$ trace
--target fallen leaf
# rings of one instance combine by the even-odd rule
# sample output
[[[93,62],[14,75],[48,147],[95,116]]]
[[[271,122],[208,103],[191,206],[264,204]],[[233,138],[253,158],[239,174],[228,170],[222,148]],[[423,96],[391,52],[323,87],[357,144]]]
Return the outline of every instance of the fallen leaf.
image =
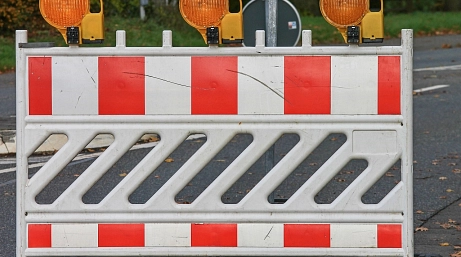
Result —
[[[454,253],[449,256],[453,257],[461,257],[461,250],[460,252]]]
[[[387,177],[395,177],[395,175],[389,172],[384,175]]]
[[[165,162],[170,163],[174,162],[174,159],[170,157],[166,159]]]
[[[439,226],[445,229],[449,229],[453,226],[447,223],[443,224],[442,224]]]
[[[416,228],[416,231],[420,231],[424,232],[430,230],[428,228],[424,227],[420,227]]]
[[[126,177],[128,174],[124,172],[124,173],[119,174],[120,177]]]
[[[447,199],[447,196],[440,196],[439,199]]]
[[[456,174],[461,174],[461,169],[453,169],[453,171],[452,172]]]
[[[91,148],[87,149],[87,151],[91,153],[96,151],[93,149],[89,149]]]
[[[459,245],[454,245],[454,249],[457,250],[457,249],[461,249],[461,246]]]
[[[445,177],[439,177],[439,180],[447,180],[449,178]]]
[[[445,191],[450,193],[455,191],[451,189],[448,189]]]
[[[456,166],[458,164],[454,163],[449,163],[448,166]]]
[[[450,44],[445,44],[447,43],[441,45],[443,46],[440,46],[444,49],[448,49],[452,48],[452,45]]]
[[[420,210],[416,211],[417,214],[424,214],[424,212]]]
[[[150,142],[157,142],[161,140],[157,137],[149,137],[147,141]]]
[[[450,219],[449,220],[448,222],[452,224],[456,224],[458,223],[454,220]]]
[[[432,163],[432,165],[438,165],[440,162],[440,160],[434,160],[430,163]]]
[[[443,242],[445,243],[441,243],[438,245],[443,246],[449,246],[451,245],[447,242]]]

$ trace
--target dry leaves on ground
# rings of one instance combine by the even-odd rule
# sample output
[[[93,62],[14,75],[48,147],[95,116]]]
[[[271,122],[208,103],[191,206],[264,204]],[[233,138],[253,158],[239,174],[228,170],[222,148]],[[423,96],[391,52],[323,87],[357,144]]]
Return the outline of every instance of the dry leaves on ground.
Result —
[[[461,250],[460,252],[454,253],[449,256],[451,257],[461,257]]]
[[[424,227],[420,227],[416,228],[416,231],[420,231],[423,232],[430,230],[428,228]]]

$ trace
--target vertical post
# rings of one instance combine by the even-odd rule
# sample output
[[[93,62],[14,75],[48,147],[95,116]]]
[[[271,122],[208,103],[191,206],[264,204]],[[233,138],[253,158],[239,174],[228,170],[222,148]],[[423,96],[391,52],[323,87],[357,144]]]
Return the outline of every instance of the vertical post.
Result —
[[[116,47],[119,48],[125,48],[126,46],[126,32],[123,30],[117,30],[116,33]]]
[[[403,103],[402,114],[404,117],[404,121],[402,124],[406,131],[406,139],[405,152],[402,156],[402,168],[404,172],[402,175],[402,180],[406,186],[406,193],[407,197],[406,202],[405,212],[406,223],[404,223],[404,231],[406,240],[404,240],[403,245],[406,251],[407,256],[414,256],[414,244],[413,225],[414,221],[413,212],[413,98],[412,94],[413,90],[413,31],[408,29],[401,30],[403,51],[401,63],[401,82],[403,90]]]
[[[24,49],[19,47],[19,43],[28,43],[28,36],[27,31],[21,30],[16,32],[16,40],[15,44],[16,52],[16,128],[16,147],[17,151],[16,160],[16,256],[23,257],[26,248],[27,236],[26,238],[27,232],[25,220],[25,194],[24,190],[28,177],[28,160],[25,154],[25,117],[27,113],[26,108],[26,85],[27,57],[24,53]]]
[[[278,5],[278,0],[267,0],[265,1],[266,23],[266,38],[267,46],[270,47],[276,47],[277,45],[277,27]]]
[[[148,5],[149,4],[149,0],[140,0],[140,19],[144,21],[146,19],[146,15],[144,6]]]
[[[277,27],[278,5],[278,0],[266,0],[265,4],[266,20],[266,43],[268,47],[277,47]],[[265,155],[265,170],[267,174],[271,171],[274,166],[275,160],[275,144],[269,148]],[[271,203],[275,203],[275,198],[273,192],[269,197],[268,201]]]

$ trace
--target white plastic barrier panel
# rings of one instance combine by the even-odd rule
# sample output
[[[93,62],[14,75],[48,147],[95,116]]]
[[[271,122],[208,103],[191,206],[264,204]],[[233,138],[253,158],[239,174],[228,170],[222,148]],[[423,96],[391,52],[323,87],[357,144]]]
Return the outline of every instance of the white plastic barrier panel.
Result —
[[[402,30],[402,46],[354,46],[312,47],[310,31],[303,31],[303,46],[289,48],[264,46],[264,32],[257,32],[257,47],[227,48],[210,47],[192,48],[172,47],[171,32],[164,32],[164,47],[125,47],[124,31],[117,32],[117,47],[86,48],[74,47],[35,48],[27,43],[27,31],[17,31],[17,256],[413,256],[412,162],[412,30]],[[81,199],[141,136],[149,133],[159,134],[161,141],[98,203],[87,203]],[[345,142],[285,202],[276,204],[268,200],[269,196],[312,152],[331,133],[345,134]],[[50,203],[38,203],[37,196],[97,134],[113,134],[114,142]],[[238,203],[224,203],[222,197],[283,134],[296,134],[300,140]],[[178,203],[174,198],[235,136],[243,133],[250,134],[254,139],[203,191],[192,203]],[[204,134],[207,141],[144,203],[133,203],[128,198],[170,155],[190,134]],[[349,161],[356,159],[366,160],[367,168],[330,203],[319,203],[314,198]],[[65,134],[69,140],[43,167],[29,176],[28,157],[52,134]],[[362,197],[396,162],[400,164],[400,179],[378,203],[364,203]]]

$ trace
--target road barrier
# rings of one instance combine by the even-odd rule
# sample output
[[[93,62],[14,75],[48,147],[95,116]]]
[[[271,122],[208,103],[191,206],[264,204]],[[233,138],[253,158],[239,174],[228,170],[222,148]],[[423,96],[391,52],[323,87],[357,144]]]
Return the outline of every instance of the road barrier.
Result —
[[[35,48],[27,43],[27,31],[17,31],[17,256],[293,256],[413,256],[412,162],[412,30],[402,30],[402,46],[353,46],[312,47],[310,31],[304,31],[302,47],[264,47],[264,32],[257,31],[256,47],[208,47],[194,48],[172,47],[172,32],[164,31],[163,47],[126,47],[124,31],[118,31],[116,47],[61,47]],[[145,134],[160,135],[159,143],[98,203],[87,203],[82,198],[129,149]],[[113,134],[114,142],[52,202],[44,204],[36,198],[91,140],[99,134]],[[238,203],[225,203],[221,197],[284,134],[298,134],[299,141]],[[269,201],[269,195],[331,134],[345,134],[346,140],[293,195],[280,204]],[[191,134],[204,134],[207,141],[144,203],[134,203],[129,197],[170,155]],[[254,140],[191,202],[178,202],[174,197],[238,134],[250,134]],[[316,196],[348,162],[356,159],[366,160],[368,166],[345,190],[330,203],[318,203]],[[52,134],[65,134],[69,140],[40,170],[29,175],[28,158]],[[364,203],[361,197],[381,179],[395,163],[400,163],[400,179],[383,199],[376,203]]]

